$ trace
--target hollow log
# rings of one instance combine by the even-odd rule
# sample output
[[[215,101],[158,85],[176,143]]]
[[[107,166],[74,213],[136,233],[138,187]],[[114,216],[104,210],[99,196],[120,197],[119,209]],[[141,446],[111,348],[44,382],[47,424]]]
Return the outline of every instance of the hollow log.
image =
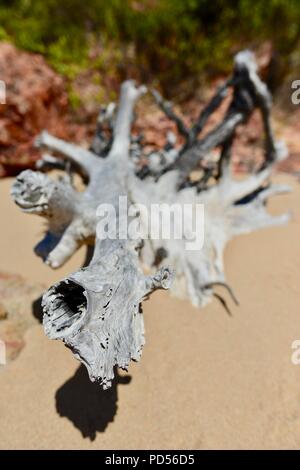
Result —
[[[154,275],[145,276],[139,266],[137,247],[128,241],[112,240],[96,240],[95,253],[89,266],[78,271],[50,288],[43,298],[44,317],[43,322],[46,335],[52,339],[61,339],[72,351],[76,358],[80,360],[87,368],[91,381],[98,381],[104,389],[109,388],[114,377],[114,365],[126,370],[131,360],[139,361],[145,340],[144,335],[144,324],[142,310],[142,301],[156,289],[168,289],[173,279],[173,271],[167,267],[162,268]]]

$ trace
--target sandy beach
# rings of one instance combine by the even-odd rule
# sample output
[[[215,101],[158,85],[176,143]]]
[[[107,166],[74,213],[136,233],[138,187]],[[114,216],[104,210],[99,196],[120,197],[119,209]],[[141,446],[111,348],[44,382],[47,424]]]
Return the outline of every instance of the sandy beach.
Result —
[[[293,177],[280,174],[274,179],[292,185],[293,193],[273,198],[269,209],[274,213],[292,210],[293,218],[289,225],[262,230],[233,240],[226,249],[225,258],[226,275],[240,302],[239,308],[228,299],[233,316],[228,315],[216,299],[201,311],[163,291],[155,294],[144,305],[146,332],[146,343],[140,363],[132,363],[128,373],[121,372],[112,389],[105,391],[89,382],[86,371],[60,342],[50,340],[45,336],[41,325],[36,323],[25,332],[26,345],[16,359],[0,369],[0,449],[245,449],[300,448],[300,367],[291,363],[291,343],[300,336],[300,185]],[[0,272],[20,274],[29,281],[50,285],[78,267],[85,257],[83,249],[59,271],[51,271],[33,252],[33,247],[41,237],[44,223],[41,219],[24,214],[14,205],[9,196],[10,179],[0,180],[1,241],[0,246]]]

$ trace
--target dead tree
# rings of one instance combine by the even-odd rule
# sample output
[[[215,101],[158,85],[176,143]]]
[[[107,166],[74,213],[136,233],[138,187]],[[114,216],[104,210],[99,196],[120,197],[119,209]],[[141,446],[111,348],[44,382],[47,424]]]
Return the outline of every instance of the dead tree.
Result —
[[[288,222],[289,214],[273,217],[266,211],[266,202],[270,195],[290,190],[284,185],[271,185],[270,178],[273,164],[284,155],[284,147],[274,141],[270,120],[271,99],[266,87],[258,77],[253,56],[247,51],[236,55],[233,75],[216,94],[190,130],[174,112],[171,104],[165,102],[157,92],[152,92],[155,100],[168,117],[176,122],[178,130],[185,138],[184,146],[176,148],[173,136],[169,136],[168,143],[160,152],[149,155],[149,166],[141,173],[137,157],[143,153],[142,142],[131,135],[135,101],[146,92],[145,87],[136,87],[131,80],[122,85],[119,106],[112,106],[100,115],[96,136],[89,151],[63,141],[43,132],[38,140],[38,145],[46,147],[56,154],[44,156],[39,164],[39,169],[62,168],[67,172],[63,178],[55,179],[41,172],[25,171],[18,176],[12,188],[12,196],[23,211],[40,215],[48,219],[48,232],[35,251],[51,268],[57,268],[67,261],[82,244],[96,245],[91,263],[50,288],[43,300],[45,333],[51,338],[61,339],[87,367],[91,380],[99,381],[105,389],[109,387],[114,376],[113,369],[115,365],[127,370],[130,360],[139,360],[144,341],[144,329],[141,303],[154,289],[170,287],[176,295],[189,298],[195,306],[202,306],[212,298],[214,286],[220,284],[228,288],[224,278],[223,253],[225,244],[234,236],[267,226]],[[204,244],[196,250],[190,251],[185,249],[186,240],[151,239],[147,233],[143,240],[121,236],[122,227],[130,221],[137,221],[141,226],[145,225],[144,215],[138,211],[124,216],[119,209],[120,197],[126,197],[131,205],[142,205],[149,210],[152,204],[204,205]],[[230,150],[237,126],[246,120],[257,106],[261,111],[265,127],[266,141],[265,163],[259,171],[239,183],[232,178],[230,168]],[[114,208],[118,227],[114,239],[96,235],[98,219],[97,208],[104,203]],[[209,116],[220,104],[229,86],[233,86],[233,98],[223,121],[204,137],[198,138]],[[220,160],[217,166],[211,166],[196,183],[190,181],[190,173],[214,147],[221,147]],[[88,183],[84,192],[77,191],[72,180],[72,170],[80,173]],[[188,219],[187,233],[192,232],[192,219]],[[215,179],[215,184],[207,184],[210,177]],[[148,270],[148,276],[143,273],[142,266]],[[174,268],[177,274],[172,286]],[[107,127],[104,133],[103,126],[105,120]]]

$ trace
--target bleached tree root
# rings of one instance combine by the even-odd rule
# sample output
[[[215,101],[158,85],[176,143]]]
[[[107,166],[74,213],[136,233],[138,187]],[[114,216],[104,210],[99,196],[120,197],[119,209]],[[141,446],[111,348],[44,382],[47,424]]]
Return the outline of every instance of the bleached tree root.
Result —
[[[54,168],[66,170],[63,178],[55,179],[40,171],[25,171],[18,176],[12,188],[12,196],[23,211],[46,217],[49,231],[34,250],[51,268],[61,267],[83,243],[95,247],[91,263],[50,288],[43,300],[45,333],[52,339],[61,339],[87,368],[91,379],[108,389],[114,376],[114,365],[127,369],[130,361],[139,359],[145,340],[141,302],[156,289],[170,289],[178,296],[189,299],[195,306],[203,306],[213,297],[215,285],[223,285],[236,302],[233,291],[226,285],[223,262],[223,253],[226,243],[235,236],[264,227],[286,223],[289,219],[289,213],[274,217],[267,212],[266,204],[269,197],[289,190],[287,186],[270,184],[271,169],[277,160],[286,157],[285,147],[274,139],[270,118],[271,98],[267,89],[258,76],[253,56],[247,51],[236,55],[233,75],[218,91],[191,128],[187,128],[168,103],[154,90],[152,94],[158,105],[175,124],[185,141],[181,147],[177,147],[175,136],[170,135],[164,148],[148,155],[149,166],[141,173],[138,159],[144,157],[142,142],[131,133],[135,103],[147,90],[128,80],[122,84],[119,106],[111,104],[100,113],[95,137],[90,150],[83,149],[43,132],[36,143],[52,152],[43,156],[38,166],[43,171]],[[179,239],[151,238],[151,232],[145,234],[144,240],[120,236],[124,223],[134,220],[145,226],[144,214],[137,212],[123,220],[119,210],[120,197],[126,197],[129,204],[142,204],[150,212],[151,204],[190,205],[194,211],[199,204],[204,207],[203,243],[193,249],[187,249],[185,236]],[[246,121],[255,107],[261,110],[265,131],[265,161],[260,171],[242,181],[236,182],[230,174],[230,152],[237,126]],[[114,237],[108,239],[97,232],[97,209],[100,204],[111,205],[116,216],[118,229]],[[212,112],[216,110],[226,95],[228,87],[233,87],[233,99],[222,122],[202,138],[198,137]],[[221,148],[219,163],[209,168],[201,179],[192,183],[189,174],[215,146]],[[80,192],[74,187],[72,175],[75,170],[87,183],[84,191]],[[194,219],[190,217],[184,232],[193,233]],[[154,274],[144,275],[142,265]],[[173,220],[171,228],[172,234],[178,221]],[[208,184],[212,177],[215,184]]]
[[[124,240],[97,239],[93,258],[89,266],[75,273],[51,288],[43,297],[44,325],[46,334],[53,339],[61,339],[86,366],[91,380],[99,382],[105,388],[111,387],[115,365],[127,370],[130,360],[139,360],[144,342],[144,327],[141,303],[143,299],[156,289],[169,287],[173,278],[173,271],[169,268],[163,267],[153,276],[145,276],[139,267],[138,253],[140,245],[139,241]],[[110,152],[105,160],[73,148],[45,133],[40,138],[40,142],[74,160],[75,154],[77,164],[83,162],[89,181],[87,188],[83,193],[70,193],[66,207],[58,220],[57,215],[61,202],[60,185],[72,187],[67,179],[62,182],[53,182],[48,176],[38,173],[23,173],[14,185],[13,192],[16,201],[22,208],[48,217],[50,230],[42,244],[47,244],[49,239],[60,238],[55,248],[47,253],[46,262],[54,268],[64,263],[80,245],[91,237],[95,238],[96,224],[96,209],[100,203],[105,202],[115,208],[118,216],[118,205],[120,196],[128,195],[127,178],[133,170],[128,162],[130,138],[130,128],[134,103],[139,96],[144,92],[144,88],[137,89],[132,82],[124,82],[122,89],[121,100],[114,131],[116,136],[112,143]],[[40,208],[43,202],[43,213]]]

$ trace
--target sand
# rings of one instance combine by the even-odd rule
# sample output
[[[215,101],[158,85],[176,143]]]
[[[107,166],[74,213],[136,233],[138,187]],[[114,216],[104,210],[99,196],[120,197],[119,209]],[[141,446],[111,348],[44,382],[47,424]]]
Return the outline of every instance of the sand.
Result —
[[[199,310],[162,292],[154,295],[144,305],[147,343],[140,363],[131,365],[128,374],[122,373],[111,390],[105,392],[89,382],[85,370],[61,343],[46,338],[40,325],[32,326],[26,333],[26,345],[17,359],[0,370],[0,449],[205,449],[300,448],[300,367],[291,363],[291,343],[300,337],[300,184],[290,177],[278,174],[277,179],[291,184],[295,190],[291,194],[277,197],[270,205],[271,211],[278,213],[288,208],[294,210],[294,218],[288,226],[263,230],[234,240],[228,245],[225,255],[226,275],[240,301],[239,308],[231,304],[232,318],[227,314],[216,299],[205,309]],[[21,213],[10,200],[8,193],[11,180],[1,180],[0,185],[1,241],[0,248],[0,270],[22,274],[29,280],[50,284],[76,268],[84,258],[83,252],[77,254],[64,268],[54,272],[49,270],[31,251],[41,234],[43,223],[40,219]]]

